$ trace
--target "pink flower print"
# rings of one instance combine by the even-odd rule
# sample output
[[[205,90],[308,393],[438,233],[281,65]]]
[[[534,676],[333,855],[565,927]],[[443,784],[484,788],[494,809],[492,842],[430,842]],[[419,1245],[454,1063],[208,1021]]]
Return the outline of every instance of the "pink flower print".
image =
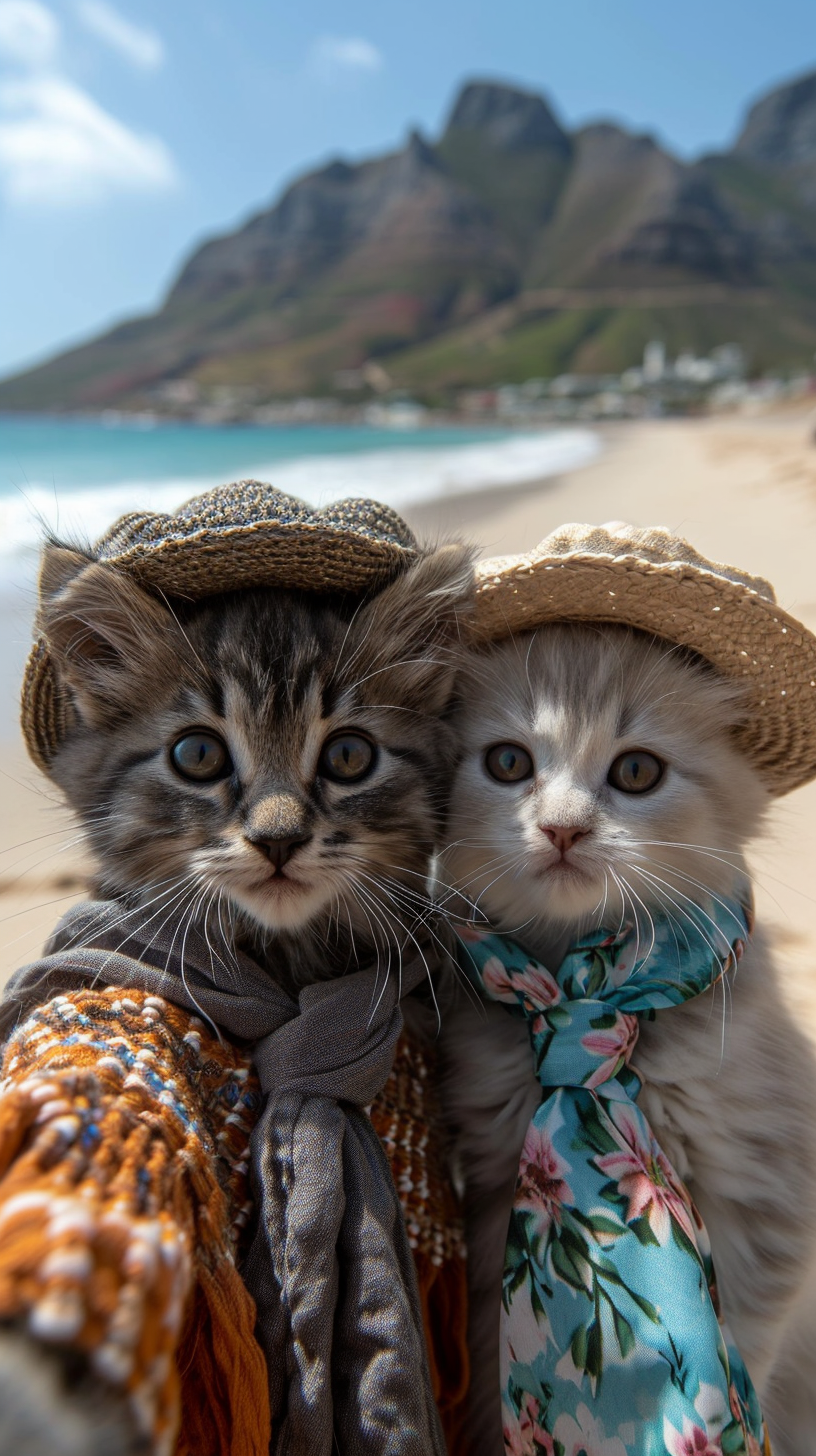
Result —
[[[628,1064],[639,1036],[639,1024],[637,1016],[619,1013],[614,1026],[586,1034],[581,1039],[581,1045],[592,1054],[604,1059],[583,1085],[589,1088],[595,1088],[611,1078],[622,1064]]]
[[[606,1437],[603,1425],[595,1419],[586,1405],[582,1403],[577,1407],[576,1418],[564,1413],[557,1418],[553,1432],[555,1439],[562,1444],[565,1456],[627,1456],[626,1447],[619,1437]]]
[[[503,1430],[505,1451],[510,1456],[554,1456],[554,1445],[552,1437],[539,1422],[540,1410],[540,1402],[529,1393],[524,1393],[518,1417],[505,1403],[504,1410]]]
[[[595,1158],[596,1166],[617,1183],[618,1192],[629,1200],[625,1221],[630,1222],[645,1215],[658,1242],[664,1246],[671,1234],[671,1221],[673,1217],[696,1248],[695,1230],[688,1195],[668,1160],[654,1141],[645,1139],[642,1124],[634,1107],[620,1102],[608,1105],[609,1114],[625,1145],[618,1151]]]
[[[509,972],[498,956],[491,956],[485,961],[482,971],[482,980],[485,989],[494,999],[517,1006],[518,998],[515,991],[516,975]]]
[[[746,1414],[743,1409],[739,1395],[733,1383],[729,1388],[729,1406],[731,1414],[739,1425],[745,1437],[747,1456],[763,1456],[763,1449],[753,1435],[746,1427]],[[695,1402],[696,1409],[699,1403]]]
[[[707,1431],[684,1417],[682,1433],[678,1430],[664,1417],[664,1445],[669,1456],[723,1456],[721,1443],[718,1437],[710,1437]]]
[[[531,1124],[527,1132],[522,1151],[514,1206],[524,1210],[546,1215],[547,1222],[560,1222],[561,1204],[573,1202],[573,1193],[564,1176],[569,1172],[569,1167],[557,1154],[547,1131]]]
[[[517,973],[514,977],[514,986],[524,994],[525,1005],[528,1011],[535,1011],[559,1003],[562,998],[561,990],[552,975],[542,966],[530,961],[522,973]]]

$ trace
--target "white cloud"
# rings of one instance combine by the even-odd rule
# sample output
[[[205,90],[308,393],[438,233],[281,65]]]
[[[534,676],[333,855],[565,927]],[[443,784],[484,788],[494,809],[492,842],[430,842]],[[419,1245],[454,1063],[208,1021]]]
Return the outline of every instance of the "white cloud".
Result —
[[[329,79],[339,75],[375,73],[383,69],[384,59],[378,48],[368,40],[358,37],[335,37],[324,35],[315,42],[310,55],[311,67],[318,74]]]
[[[0,0],[0,55],[5,63],[30,68],[38,68],[50,64],[56,55],[59,38],[59,25],[53,13],[37,0]]]
[[[173,157],[160,139],[131,131],[70,81],[53,74],[34,75],[0,85],[0,172],[9,201],[22,204],[70,205],[94,201],[125,192],[162,192],[174,187],[178,179]]]
[[[52,10],[38,0],[0,0],[0,151],[0,186],[10,204],[64,206],[85,204],[128,193],[162,193],[178,185],[178,175],[172,155],[160,138],[133,130],[103,108],[89,94],[66,76],[60,55],[60,25]],[[78,0],[84,21],[100,33],[107,24],[106,39],[143,67],[160,65],[164,54],[160,38],[125,21],[101,0]]]
[[[123,56],[132,64],[141,69],[154,70],[162,66],[165,59],[165,48],[161,36],[151,28],[137,25],[123,16],[104,0],[80,0],[75,9],[80,22],[99,39]]]

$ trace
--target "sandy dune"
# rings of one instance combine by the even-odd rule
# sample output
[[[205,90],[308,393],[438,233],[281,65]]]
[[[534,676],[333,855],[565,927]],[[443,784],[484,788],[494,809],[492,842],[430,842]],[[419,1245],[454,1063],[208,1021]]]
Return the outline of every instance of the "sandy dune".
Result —
[[[476,539],[486,556],[526,549],[564,521],[602,522],[611,519],[666,525],[706,553],[772,579],[781,604],[816,630],[816,450],[811,412],[801,409],[755,419],[649,422],[605,431],[606,451],[596,463],[578,472],[528,488],[456,498],[450,505],[425,506],[410,513],[411,523],[424,534],[468,534]],[[0,981],[14,968],[35,956],[56,919],[82,888],[83,865],[66,818],[58,809],[50,787],[26,760],[19,742],[8,743],[2,760],[3,812],[0,827]],[[816,784],[779,803],[770,832],[754,849],[759,914],[773,921],[790,966],[788,985],[801,1014],[816,1031]]]

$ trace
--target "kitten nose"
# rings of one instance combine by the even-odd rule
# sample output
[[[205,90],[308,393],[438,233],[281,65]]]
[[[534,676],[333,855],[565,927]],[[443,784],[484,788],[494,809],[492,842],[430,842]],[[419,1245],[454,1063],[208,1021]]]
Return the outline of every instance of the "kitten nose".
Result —
[[[575,827],[553,826],[540,826],[541,830],[563,856],[581,839],[587,835],[590,831]]]
[[[265,855],[278,872],[288,862],[296,850],[308,843],[312,838],[311,834],[273,839],[252,838],[250,841],[259,851]]]

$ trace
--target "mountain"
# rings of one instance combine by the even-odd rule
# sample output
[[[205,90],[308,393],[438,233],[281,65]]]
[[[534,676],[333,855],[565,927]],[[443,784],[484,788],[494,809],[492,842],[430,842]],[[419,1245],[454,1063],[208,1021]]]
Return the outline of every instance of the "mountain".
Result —
[[[339,159],[296,180],[275,203],[235,230],[204,242],[185,263],[160,309],[0,384],[0,409],[79,409],[161,407],[180,389],[201,401],[225,393],[258,402],[355,386],[361,367],[377,362],[379,379],[442,400],[455,388],[562,372],[618,370],[636,361],[649,337],[661,337],[670,351],[708,349],[727,340],[742,343],[754,368],[809,366],[816,348],[816,72],[773,91],[753,105],[733,149],[689,164],[675,158],[654,139],[605,122],[568,132],[544,96],[493,81],[470,81],[460,92],[438,140],[413,132],[402,149],[355,165]]]
[[[734,147],[735,155],[785,176],[806,203],[812,206],[816,205],[816,73],[811,73],[769,94],[754,105],[749,111],[744,128]]]

